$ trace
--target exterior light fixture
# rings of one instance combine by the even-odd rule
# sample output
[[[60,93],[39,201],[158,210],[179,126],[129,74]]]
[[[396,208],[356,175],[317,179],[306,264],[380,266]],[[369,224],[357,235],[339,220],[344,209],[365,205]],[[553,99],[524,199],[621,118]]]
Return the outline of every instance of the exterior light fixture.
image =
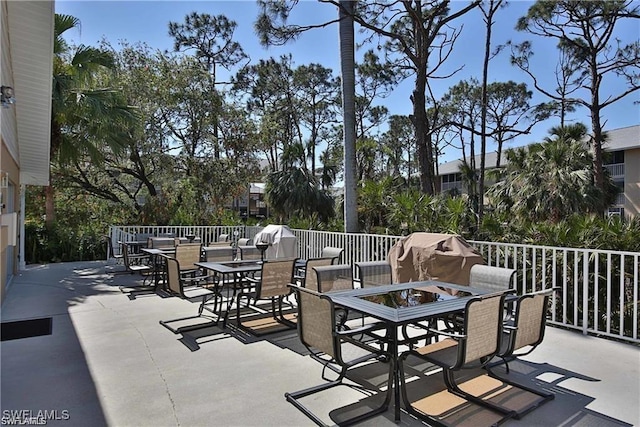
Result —
[[[1,103],[3,107],[8,108],[11,104],[15,103],[15,99],[14,92],[13,88],[9,86],[1,86],[0,89],[0,103]]]

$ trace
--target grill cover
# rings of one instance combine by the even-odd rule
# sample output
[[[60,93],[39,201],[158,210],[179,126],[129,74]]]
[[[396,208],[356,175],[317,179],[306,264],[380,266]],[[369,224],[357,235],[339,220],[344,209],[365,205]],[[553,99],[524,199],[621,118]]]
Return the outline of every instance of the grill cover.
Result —
[[[264,229],[255,235],[254,240],[254,245],[262,241],[271,244],[265,252],[265,258],[270,260],[284,258],[292,258],[296,257],[297,247],[297,238],[287,226],[283,225],[267,225]]]
[[[388,260],[391,264],[394,283],[402,283],[429,280],[435,280],[462,285],[468,285],[471,266],[484,263],[482,256],[465,240],[460,235],[431,233],[414,233],[399,241],[392,247],[388,255]]]

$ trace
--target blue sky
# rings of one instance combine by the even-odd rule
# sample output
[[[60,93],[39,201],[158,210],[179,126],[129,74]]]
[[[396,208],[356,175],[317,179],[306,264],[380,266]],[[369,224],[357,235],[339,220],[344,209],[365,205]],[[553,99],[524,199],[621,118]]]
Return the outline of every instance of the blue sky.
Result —
[[[184,1],[78,1],[56,0],[56,13],[69,14],[79,18],[82,25],[80,31],[70,30],[66,36],[72,42],[95,46],[104,37],[114,45],[121,39],[131,43],[142,41],[154,48],[172,50],[173,39],[167,34],[169,21],[183,22],[185,16],[193,11],[214,15],[223,14],[238,24],[234,37],[255,63],[261,58],[276,57],[288,53],[292,54],[295,65],[319,63],[339,73],[338,31],[337,24],[304,34],[295,42],[283,47],[262,48],[252,28],[258,12],[256,2],[247,0],[227,1],[217,0],[196,2]],[[463,70],[450,79],[437,81],[434,86],[437,96],[444,94],[448,88],[460,80],[475,77],[480,79],[484,39],[484,25],[478,10],[464,18],[464,27],[447,67],[448,71],[464,66]],[[516,19],[525,14],[532,1],[511,1],[506,9],[499,12],[494,29],[493,44],[503,43],[510,39],[516,41],[533,40],[535,53],[532,65],[540,76],[548,76],[542,80],[552,84],[556,58],[553,43],[514,30]],[[632,103],[640,100],[640,93],[636,92],[604,110],[603,117],[606,121],[605,130],[640,124],[640,107]],[[322,22],[336,18],[337,12],[332,6],[309,0],[302,0],[289,21],[302,24]],[[525,83],[533,90],[533,85],[525,74],[509,64],[509,55],[505,52],[492,61],[490,67],[490,82],[512,80]],[[387,106],[392,114],[409,114],[411,110],[410,94],[413,82],[409,77],[389,97],[380,100],[380,104]],[[506,148],[541,140],[556,121],[538,124],[531,134],[523,136],[508,144]],[[640,38],[640,25],[637,21],[620,26],[618,36],[627,42]],[[622,82],[617,81],[607,85],[604,95],[619,93]],[[588,127],[590,122],[585,109],[580,109],[572,118],[584,122]],[[459,152],[450,150],[443,160],[452,160],[460,157]],[[453,1],[452,10],[466,5],[466,1]],[[542,102],[547,100],[534,91],[534,102]]]

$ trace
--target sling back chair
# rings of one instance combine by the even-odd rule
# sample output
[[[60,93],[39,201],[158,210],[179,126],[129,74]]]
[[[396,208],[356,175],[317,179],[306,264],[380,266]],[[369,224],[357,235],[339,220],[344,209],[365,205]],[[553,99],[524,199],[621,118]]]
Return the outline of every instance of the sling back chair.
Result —
[[[120,264],[123,259],[123,254],[121,253],[115,253],[111,236],[107,235],[102,235],[103,239],[105,240],[107,256],[107,260],[112,258],[116,260],[116,264]]]
[[[310,282],[307,286],[312,290],[322,293],[350,290],[354,288],[352,265],[346,264],[339,265],[333,265],[314,267],[311,272]],[[337,326],[341,329],[345,329],[349,314],[349,310],[343,307],[335,306],[336,317],[335,321]],[[364,317],[362,323],[364,326]],[[315,277],[315,284],[313,279]]]
[[[148,265],[149,259],[149,255],[137,253],[133,253],[132,247],[125,242],[121,242],[121,251],[123,256],[123,260],[126,270],[130,272],[131,274],[135,273],[139,273],[143,274],[146,273],[151,272],[152,268]]]
[[[331,264],[333,265],[314,267],[312,268],[316,273],[316,287],[311,286],[310,288],[318,292],[322,293],[353,289],[353,274],[351,265],[347,264]]]
[[[237,242],[237,246],[248,246],[251,239],[247,238],[239,238]]]
[[[392,278],[391,265],[386,261],[373,261],[369,262],[363,262],[355,263],[357,275],[357,278],[363,288],[368,287],[386,285],[393,283]]]
[[[407,396],[406,383],[404,372],[404,363],[409,355],[415,356],[441,367],[445,384],[450,393],[467,401],[486,407],[503,415],[501,422],[516,415],[514,411],[495,404],[481,397],[462,390],[456,382],[454,373],[464,368],[483,366],[499,353],[502,334],[503,309],[506,293],[501,292],[472,297],[465,306],[464,320],[462,333],[457,334],[434,330],[430,332],[447,336],[444,340],[404,352],[399,359],[399,365],[402,395],[408,412],[430,424],[441,425],[440,421],[424,412],[419,411],[412,403]]]
[[[306,260],[303,267],[296,268],[296,272],[294,275],[294,282],[298,285],[304,287],[308,287],[313,290],[317,290],[317,284],[316,275],[314,274],[312,269],[315,267],[327,266],[332,264],[333,259],[328,257],[326,258],[311,258]],[[310,274],[306,273],[310,272]]]
[[[271,314],[274,320],[290,328],[295,328],[296,324],[285,317],[283,310],[283,302],[286,297],[291,294],[291,290],[289,286],[292,282],[293,272],[296,259],[280,259],[265,261],[262,263],[260,277],[247,277],[245,282],[254,288],[248,288],[244,287],[236,296],[236,319],[238,327],[246,330],[242,323],[240,315],[241,301],[243,298],[247,298],[247,307],[252,299],[257,303],[258,301],[268,299],[271,303]],[[262,335],[255,331],[248,331],[256,335]]]
[[[226,262],[233,261],[234,253],[234,249],[230,246],[217,246],[212,247],[207,247],[203,248],[204,260],[208,262]]]
[[[340,263],[343,252],[344,254],[344,250],[343,248],[327,246],[322,249],[321,253],[320,258],[332,258],[333,260],[332,264],[335,264]]]
[[[239,252],[239,258],[242,260],[261,260],[261,252],[256,246],[250,245],[244,245],[238,246]]]
[[[484,289],[495,292],[504,291],[514,288],[515,283],[516,271],[515,269],[506,268],[494,266],[489,266],[480,264],[476,264],[471,267],[469,279],[469,287]]]
[[[132,253],[132,249],[125,241],[120,243],[125,271],[131,273],[129,274],[140,273],[144,278],[142,284],[130,286],[120,286],[119,288],[122,292],[131,294],[139,292],[151,292],[155,291],[155,285],[147,285],[147,279],[153,274],[153,269],[151,265],[149,265],[150,259],[148,255],[144,254],[138,254]]]
[[[530,353],[543,341],[546,323],[546,317],[549,298],[556,288],[551,288],[520,296],[517,301],[514,320],[504,325],[504,329],[501,349],[498,355],[503,361],[487,365],[487,369],[490,374],[501,381],[540,396],[544,399],[516,413],[518,417],[546,401],[554,399],[555,395],[537,388],[527,386],[495,373],[492,368],[504,362],[507,375],[510,371],[508,361]],[[527,348],[524,352],[515,353],[516,351]]]
[[[492,292],[504,292],[515,289],[515,284],[516,270],[514,269],[476,264],[470,268],[469,286],[474,288],[483,289]],[[456,314],[448,316],[444,319],[446,330],[451,331],[458,332],[462,329],[463,318],[461,315]],[[505,315],[505,321],[511,317],[512,308],[506,308]]]
[[[175,259],[179,262],[180,268],[180,274],[184,276],[189,275],[193,277],[200,273],[200,268],[194,264],[200,262],[202,257],[202,245],[199,243],[184,243],[175,246]]]
[[[161,320],[160,324],[176,334],[186,331],[198,329],[211,326],[217,322],[217,318],[214,323],[214,321],[207,316],[202,315],[205,305],[210,298],[215,298],[217,303],[218,294],[211,289],[190,285],[192,282],[191,278],[181,276],[179,262],[177,259],[165,256],[165,265],[169,291],[173,294],[185,300],[201,299],[197,315],[168,320]],[[189,320],[204,318],[212,320],[208,322],[193,324],[175,328],[170,324],[177,323],[181,323]]]
[[[171,237],[149,237],[147,240],[147,247],[155,249],[166,249],[175,247],[175,238]]]
[[[504,324],[503,345],[498,356],[502,359],[506,366],[507,373],[509,372],[508,361],[530,353],[543,341],[546,324],[546,317],[549,298],[557,288],[551,288],[523,295],[518,297],[516,304],[515,316],[512,320]],[[515,352],[528,346],[527,351],[521,353],[515,354]]]
[[[336,380],[328,380],[323,369],[322,378],[328,382],[302,390],[285,393],[286,399],[318,425],[322,426],[326,425],[323,421],[301,402],[303,398],[329,389],[341,385],[357,389],[368,395],[372,395],[376,393],[357,385],[344,384],[343,380],[347,375],[350,368],[383,356],[389,356],[383,350],[354,338],[354,335],[369,334],[376,330],[387,329],[384,324],[371,324],[355,330],[343,331],[337,329],[334,321],[335,315],[335,308],[333,302],[325,295],[300,287],[294,286],[298,300],[298,334],[302,343],[309,351],[312,357],[323,364],[326,368],[332,366],[334,372],[339,373]],[[387,392],[382,405],[368,412],[346,420],[340,420],[339,425],[349,425],[359,422],[386,411],[390,402],[391,393]],[[393,378],[393,363],[389,363],[389,379]],[[353,356],[347,358],[348,353]],[[371,337],[378,338],[375,334]]]
[[[207,247],[203,248],[204,260],[207,262],[220,263],[233,261],[234,255],[234,248],[230,246],[216,246],[212,247]],[[216,272],[211,275],[212,280],[204,286],[210,286],[212,283],[214,291],[222,298],[221,291],[222,291],[222,287],[225,283],[223,282],[224,276],[220,278]],[[214,306],[214,311],[217,311],[217,296],[216,298],[216,302]]]

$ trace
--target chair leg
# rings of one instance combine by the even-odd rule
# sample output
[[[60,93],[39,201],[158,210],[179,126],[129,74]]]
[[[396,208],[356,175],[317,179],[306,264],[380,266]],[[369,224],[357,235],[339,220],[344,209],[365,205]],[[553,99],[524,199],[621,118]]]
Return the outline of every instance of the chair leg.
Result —
[[[310,395],[327,390],[336,386],[343,385],[347,387],[353,387],[342,382],[345,377],[347,372],[347,368],[343,367],[339,374],[339,377],[335,380],[298,391],[289,393],[285,393],[286,400],[292,404],[319,426],[328,426],[317,416],[298,400]],[[347,426],[359,423],[386,411],[391,400],[391,391],[392,387],[388,386],[385,399],[382,405],[368,412],[340,422],[340,426]],[[389,377],[389,381],[392,381],[393,375],[393,363],[390,363]]]
[[[507,418],[516,417],[517,412],[492,403],[479,397],[464,391],[458,386],[455,380],[454,373],[449,369],[443,368],[443,373],[444,381],[447,387],[448,391],[464,399],[493,410],[505,415]]]
[[[431,425],[439,427],[447,427],[448,425],[435,418],[423,413],[416,410],[410,402],[406,388],[406,383],[404,367],[404,359],[405,361],[409,353],[405,353],[398,358],[398,368],[397,368],[400,381],[400,387],[401,395],[405,408],[409,414],[413,415],[419,419],[424,421]]]
[[[519,411],[517,411],[514,417],[517,419],[519,419],[525,414],[536,408],[541,405],[555,398],[555,394],[538,388],[531,387],[496,374],[491,369],[488,365],[487,367],[487,371],[490,376],[504,383],[512,386],[526,391],[533,394],[540,396],[542,400],[535,402],[527,407]]]

